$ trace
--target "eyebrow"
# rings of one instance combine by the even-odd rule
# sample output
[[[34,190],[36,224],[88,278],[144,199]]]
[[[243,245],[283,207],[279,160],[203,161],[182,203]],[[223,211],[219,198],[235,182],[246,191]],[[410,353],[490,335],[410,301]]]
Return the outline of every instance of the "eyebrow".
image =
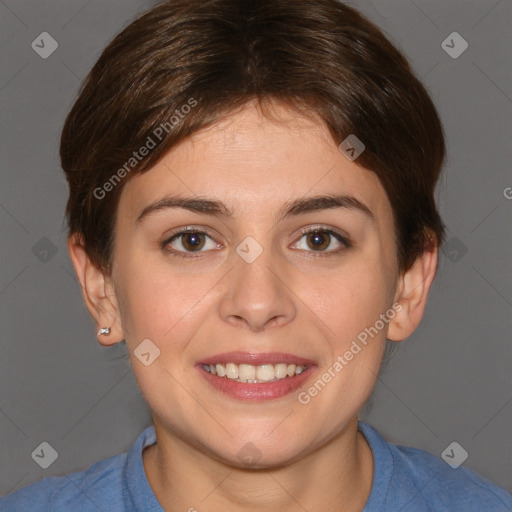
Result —
[[[281,209],[276,219],[276,223],[287,218],[325,209],[344,208],[361,212],[375,222],[375,218],[371,210],[363,203],[355,197],[348,195],[325,195],[297,199],[287,203]],[[210,215],[230,219],[234,217],[233,211],[226,205],[219,201],[207,198],[197,197],[196,198],[179,196],[170,196],[168,195],[145,207],[138,216],[136,220],[137,224],[141,223],[147,217],[160,211],[175,208],[182,208],[197,213]]]

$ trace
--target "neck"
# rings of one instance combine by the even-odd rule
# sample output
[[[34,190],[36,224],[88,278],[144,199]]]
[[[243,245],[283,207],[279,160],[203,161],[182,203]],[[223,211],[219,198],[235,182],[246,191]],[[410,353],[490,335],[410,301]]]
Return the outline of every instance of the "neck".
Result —
[[[338,434],[320,447],[288,465],[263,469],[242,469],[231,466],[211,457],[190,444],[167,433],[155,422],[158,443],[147,448],[143,453],[145,471],[149,482],[158,500],[166,512],[189,511],[205,512],[222,510],[228,512],[259,511],[278,510],[284,512],[292,512],[308,510],[320,510],[342,512],[361,512],[370,494],[373,476],[373,458],[371,450],[363,436],[357,429],[357,417],[348,423]]]

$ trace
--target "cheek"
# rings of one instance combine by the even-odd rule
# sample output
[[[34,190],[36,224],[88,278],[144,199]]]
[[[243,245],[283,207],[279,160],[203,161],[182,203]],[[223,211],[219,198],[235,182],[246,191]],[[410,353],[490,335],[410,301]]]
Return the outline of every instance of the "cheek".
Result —
[[[201,313],[208,304],[208,292],[215,283],[215,278],[211,275],[178,274],[164,265],[133,262],[129,265],[125,265],[120,279],[122,283],[120,296],[125,298],[119,301],[119,307],[128,345],[133,349],[142,339],[150,338],[160,347],[175,348],[176,343],[185,343],[192,334],[191,329],[193,325],[197,325]]]
[[[375,385],[384,352],[388,323],[381,320],[381,315],[389,313],[390,303],[389,277],[385,273],[384,267],[375,259],[370,258],[363,264],[350,266],[313,287],[308,290],[315,312],[328,327],[325,348],[322,355],[322,364],[315,381],[301,393],[299,400],[304,406],[304,415],[314,411],[316,416],[326,418],[323,424],[326,430],[335,430],[349,416],[355,414],[369,397]]]
[[[319,280],[315,279],[305,292],[304,296],[309,298],[309,302],[316,312],[325,322],[331,330],[331,335],[342,343],[351,339],[367,326],[373,325],[380,315],[390,307],[393,294],[393,290],[390,284],[389,268],[384,264],[382,259],[371,257],[367,258],[354,258],[353,263],[340,267],[339,271],[333,272]]]
[[[194,411],[180,411],[183,404],[189,404],[190,396],[186,389],[176,382],[186,382],[185,372],[192,372],[187,346],[204,321],[205,311],[213,306],[208,301],[208,292],[216,282],[212,277],[190,276],[180,276],[155,266],[138,264],[127,268],[123,276],[122,295],[126,299],[119,302],[121,316],[126,335],[126,342],[131,358],[132,368],[140,389],[152,410],[158,412],[161,417],[189,417]],[[148,367],[140,363],[135,356],[137,347],[147,338],[159,348],[158,356]],[[159,394],[154,391],[163,390]]]

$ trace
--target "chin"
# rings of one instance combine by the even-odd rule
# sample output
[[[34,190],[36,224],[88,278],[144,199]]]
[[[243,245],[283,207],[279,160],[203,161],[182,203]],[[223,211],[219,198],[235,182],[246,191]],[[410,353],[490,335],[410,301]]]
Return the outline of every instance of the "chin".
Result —
[[[254,469],[269,469],[289,465],[305,454],[306,450],[311,448],[313,441],[305,435],[302,429],[297,428],[292,432],[283,431],[279,433],[275,430],[267,429],[256,431],[251,430],[241,431],[239,435],[235,435],[232,431],[233,437],[226,438],[220,445],[208,447],[211,455],[228,465],[239,468]],[[271,432],[270,435],[263,432]]]

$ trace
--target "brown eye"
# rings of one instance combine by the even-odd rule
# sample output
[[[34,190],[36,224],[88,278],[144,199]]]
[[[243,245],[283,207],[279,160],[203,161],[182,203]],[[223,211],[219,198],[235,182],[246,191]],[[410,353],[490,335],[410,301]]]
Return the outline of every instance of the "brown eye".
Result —
[[[196,232],[192,232],[188,233],[181,234],[182,240],[182,244],[185,250],[193,252],[202,249],[205,244],[205,240],[204,233]]]
[[[190,257],[200,256],[209,250],[213,249],[217,249],[221,246],[214,241],[212,237],[203,231],[199,230],[187,229],[174,234],[173,236],[162,243],[162,248],[167,252],[177,256]],[[193,256],[193,253],[197,253],[198,254]]]
[[[307,241],[308,245],[311,249],[323,251],[329,246],[331,240],[331,235],[325,232],[319,231],[315,231],[307,234]]]
[[[351,247],[351,243],[349,239],[330,229],[324,228],[310,228],[302,231],[302,235],[293,248],[300,249],[310,253],[313,252],[318,253],[319,257],[323,252],[326,255],[334,255]]]

